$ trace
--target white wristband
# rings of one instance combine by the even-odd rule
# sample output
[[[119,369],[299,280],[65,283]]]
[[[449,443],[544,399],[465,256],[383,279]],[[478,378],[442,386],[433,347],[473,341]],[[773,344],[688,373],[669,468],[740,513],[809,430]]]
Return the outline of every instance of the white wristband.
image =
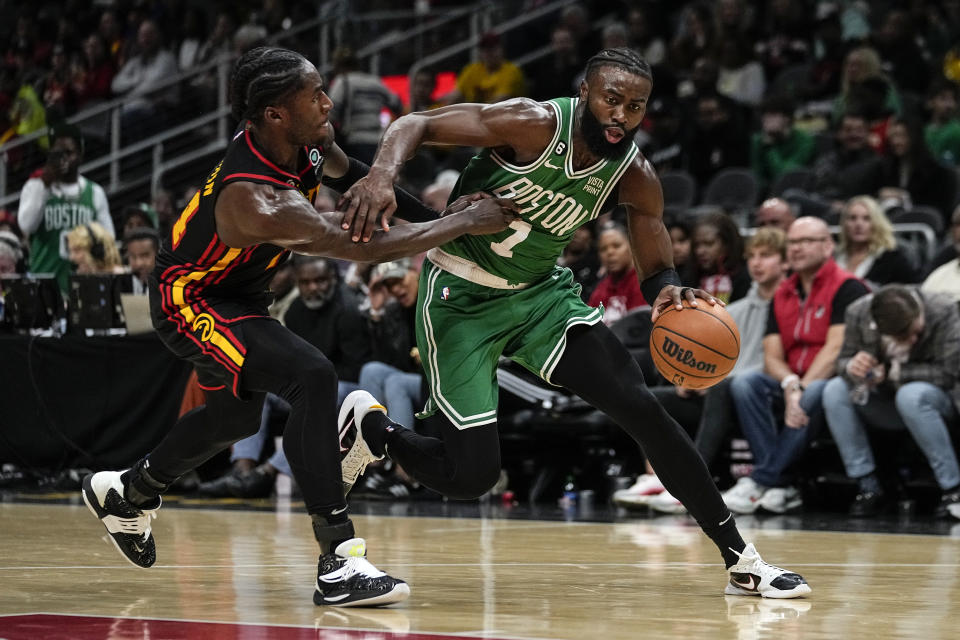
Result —
[[[794,386],[800,387],[800,377],[796,374],[790,374],[783,379],[780,384],[782,389],[785,390]]]

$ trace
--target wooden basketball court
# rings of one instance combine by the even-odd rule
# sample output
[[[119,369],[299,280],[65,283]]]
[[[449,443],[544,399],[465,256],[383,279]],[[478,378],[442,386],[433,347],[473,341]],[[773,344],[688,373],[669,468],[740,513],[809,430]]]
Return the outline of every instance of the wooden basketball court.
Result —
[[[497,638],[588,639],[666,638],[753,639],[915,638],[929,640],[957,638],[960,631],[960,525],[948,536],[770,530],[760,520],[741,519],[745,537],[754,541],[765,559],[803,573],[815,591],[806,599],[780,601],[724,596],[725,575],[714,547],[687,517],[648,518],[599,523],[481,518],[354,516],[358,534],[367,538],[370,561],[411,584],[410,600],[385,609],[337,609],[312,605],[316,550],[307,517],[300,512],[164,508],[154,523],[159,555],[157,565],[147,571],[130,566],[104,538],[104,531],[83,505],[0,503],[0,637],[6,640],[73,639],[151,640],[172,638],[263,639]]]

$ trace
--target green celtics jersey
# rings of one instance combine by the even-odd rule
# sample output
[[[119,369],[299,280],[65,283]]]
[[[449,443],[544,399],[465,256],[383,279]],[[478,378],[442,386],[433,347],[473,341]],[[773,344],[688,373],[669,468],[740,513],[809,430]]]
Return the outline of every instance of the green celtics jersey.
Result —
[[[87,224],[97,219],[97,210],[94,199],[94,183],[81,177],[80,181],[81,187],[78,195],[74,197],[51,194],[43,205],[43,218],[39,227],[30,235],[31,245],[30,267],[33,273],[49,273],[55,275],[62,290],[66,292],[72,267],[70,260],[66,237],[69,232],[79,225]]]
[[[597,217],[603,204],[639,150],[632,142],[623,157],[612,161],[604,160],[579,171],[574,171],[571,144],[577,98],[558,98],[548,102],[557,114],[557,126],[551,141],[539,158],[525,166],[517,166],[505,160],[494,149],[485,149],[472,159],[462,174],[451,195],[451,201],[462,195],[482,191],[503,198],[513,199],[519,207],[522,219],[515,221],[505,231],[488,235],[464,235],[442,246],[444,252],[469,260],[488,272],[513,284],[534,282],[551,273],[563,249],[579,226]]]

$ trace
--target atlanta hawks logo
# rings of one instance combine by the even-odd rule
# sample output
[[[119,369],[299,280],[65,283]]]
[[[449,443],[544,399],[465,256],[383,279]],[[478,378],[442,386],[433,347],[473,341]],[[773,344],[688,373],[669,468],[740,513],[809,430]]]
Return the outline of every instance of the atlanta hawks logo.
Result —
[[[310,164],[314,169],[314,174],[317,180],[322,179],[323,169],[324,157],[319,148],[312,148],[309,150],[308,159]]]
[[[200,340],[203,342],[208,342],[212,335],[215,325],[214,319],[208,313],[200,313],[194,320],[192,324],[192,328],[194,332],[200,333]]]

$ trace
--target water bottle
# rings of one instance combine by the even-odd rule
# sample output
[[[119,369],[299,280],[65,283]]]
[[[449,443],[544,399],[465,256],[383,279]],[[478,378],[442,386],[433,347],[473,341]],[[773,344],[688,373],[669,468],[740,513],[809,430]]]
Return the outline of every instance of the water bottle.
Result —
[[[871,369],[865,377],[860,379],[850,391],[849,396],[852,403],[856,406],[864,406],[868,403],[872,386],[871,382],[875,376]]]
[[[576,483],[573,475],[568,475],[565,483],[563,487],[563,492],[559,501],[561,508],[569,508],[576,505],[578,494]]]

